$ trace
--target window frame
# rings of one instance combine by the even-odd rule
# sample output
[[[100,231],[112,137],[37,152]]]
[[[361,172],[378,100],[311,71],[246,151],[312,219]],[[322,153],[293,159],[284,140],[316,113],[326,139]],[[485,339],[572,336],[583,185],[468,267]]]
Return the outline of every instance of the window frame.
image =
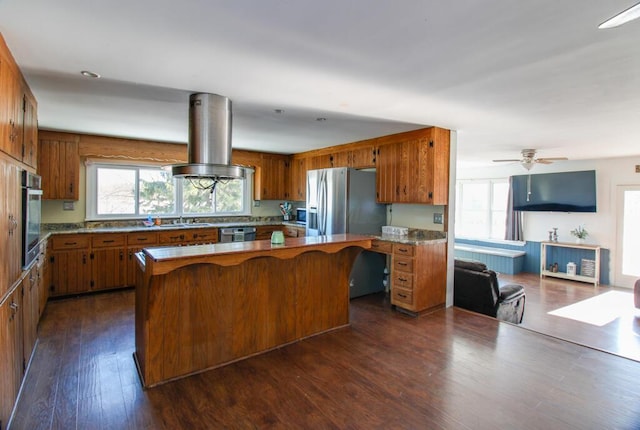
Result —
[[[101,160],[86,160],[85,165],[86,187],[85,191],[86,205],[85,221],[123,220],[134,219],[146,219],[150,214],[139,214],[139,170],[150,169],[165,169],[157,164],[148,164],[137,162],[112,162]],[[136,170],[135,196],[134,200],[135,214],[112,214],[102,215],[97,212],[98,201],[97,194],[97,172],[100,167],[112,169]],[[183,212],[183,185],[184,179],[173,178],[175,192],[174,197],[174,212],[156,215],[162,218],[177,218],[181,217],[194,218],[207,218],[251,215],[251,210],[253,198],[253,169],[245,167],[245,178],[243,182],[243,197],[242,202],[243,210],[236,212],[220,212],[200,213],[196,214]]]

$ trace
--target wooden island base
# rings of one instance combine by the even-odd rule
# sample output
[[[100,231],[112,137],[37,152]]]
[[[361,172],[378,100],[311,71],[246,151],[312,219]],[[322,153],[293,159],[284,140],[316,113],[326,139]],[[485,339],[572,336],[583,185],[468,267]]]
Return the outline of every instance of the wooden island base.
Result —
[[[166,255],[166,248],[144,249],[144,261],[139,254],[139,269],[136,289],[136,349],[135,356],[144,386],[149,387],[226,364],[297,341],[304,338],[348,325],[349,321],[349,274],[357,255],[372,244],[370,238],[363,236],[339,235],[332,240],[308,238],[288,239],[284,246],[272,248],[268,241],[249,242],[241,250],[238,244],[219,244],[183,249],[175,248],[176,255]]]

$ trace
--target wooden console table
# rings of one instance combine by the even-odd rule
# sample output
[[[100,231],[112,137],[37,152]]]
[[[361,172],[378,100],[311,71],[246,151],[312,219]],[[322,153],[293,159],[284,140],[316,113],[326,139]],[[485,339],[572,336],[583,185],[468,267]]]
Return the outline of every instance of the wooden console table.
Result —
[[[581,244],[545,241],[541,243],[540,268],[540,278],[547,276],[583,282],[591,283],[595,286],[599,286],[600,272],[600,252],[601,248],[599,245]],[[594,277],[581,275],[570,275],[562,271],[554,272],[547,269],[547,247],[557,247],[574,249],[589,250],[594,252],[594,258],[595,264]]]

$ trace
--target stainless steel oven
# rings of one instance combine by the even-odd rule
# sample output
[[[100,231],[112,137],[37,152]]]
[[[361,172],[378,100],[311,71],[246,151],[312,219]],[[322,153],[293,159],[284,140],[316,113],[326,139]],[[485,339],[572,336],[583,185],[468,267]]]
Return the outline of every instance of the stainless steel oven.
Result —
[[[39,250],[38,243],[40,238],[41,218],[41,202],[42,198],[41,177],[24,170],[22,173],[22,254],[22,264],[25,269],[37,258]]]

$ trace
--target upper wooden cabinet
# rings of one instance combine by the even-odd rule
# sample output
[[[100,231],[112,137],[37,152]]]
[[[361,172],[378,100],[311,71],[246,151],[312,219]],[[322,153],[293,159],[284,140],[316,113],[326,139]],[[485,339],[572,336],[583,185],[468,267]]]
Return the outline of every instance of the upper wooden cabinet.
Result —
[[[438,205],[448,205],[449,167],[449,130],[431,128],[413,132],[396,135],[381,139],[381,143],[376,151],[377,178],[376,182],[377,200],[381,203],[416,203]]]
[[[6,45],[0,35],[0,144],[0,150],[31,167],[36,167],[37,117],[36,101],[31,92]]]
[[[306,201],[306,192],[307,170],[307,158],[297,158],[293,157],[289,163],[289,171],[288,178],[289,182],[288,187],[289,189],[288,194],[290,199],[296,201]]]
[[[29,166],[37,168],[38,137],[37,103],[34,98],[29,94],[25,93],[23,96],[23,114],[22,161]]]
[[[42,177],[43,199],[79,200],[79,180],[80,160],[78,148],[80,138],[76,135],[42,131],[39,137],[39,143],[38,172]]]
[[[332,167],[349,167],[358,169],[371,168],[376,167],[376,151],[373,145],[364,146],[353,149],[339,151],[332,154]]]
[[[287,182],[289,156],[285,155],[264,153],[260,157],[260,165],[256,166],[254,182],[254,196],[255,200],[284,200],[289,199],[288,191],[286,186]]]

